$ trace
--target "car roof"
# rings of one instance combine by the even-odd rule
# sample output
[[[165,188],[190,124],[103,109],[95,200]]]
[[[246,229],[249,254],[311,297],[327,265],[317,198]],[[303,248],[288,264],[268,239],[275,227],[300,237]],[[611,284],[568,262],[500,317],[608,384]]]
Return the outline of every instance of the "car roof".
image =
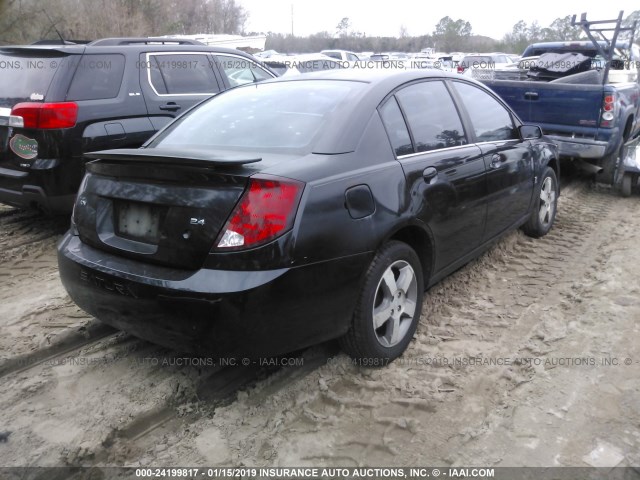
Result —
[[[345,69],[328,70],[316,72],[311,72],[302,77],[291,78],[292,81],[301,81],[317,79],[328,80],[356,81],[374,84],[390,84],[396,82],[400,84],[423,78],[439,78],[443,77],[458,78],[461,76],[435,70],[411,70],[387,68],[349,68]]]

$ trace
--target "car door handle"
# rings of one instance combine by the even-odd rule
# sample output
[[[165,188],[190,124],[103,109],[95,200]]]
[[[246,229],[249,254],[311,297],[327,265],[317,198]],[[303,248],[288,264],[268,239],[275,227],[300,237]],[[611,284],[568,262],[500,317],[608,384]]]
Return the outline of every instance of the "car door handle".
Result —
[[[182,105],[179,105],[174,102],[168,102],[168,103],[164,105],[160,105],[159,108],[160,110],[171,111],[176,111],[180,109]]]
[[[491,160],[490,167],[495,169],[500,167],[502,162],[501,160],[501,156],[497,154],[493,154],[493,155],[491,158]]]
[[[524,94],[524,98],[528,100],[538,100],[539,96],[540,95],[536,92],[525,92]]]
[[[437,177],[438,173],[437,170],[433,167],[427,167],[423,172],[423,177],[424,181],[428,183],[432,183]]]

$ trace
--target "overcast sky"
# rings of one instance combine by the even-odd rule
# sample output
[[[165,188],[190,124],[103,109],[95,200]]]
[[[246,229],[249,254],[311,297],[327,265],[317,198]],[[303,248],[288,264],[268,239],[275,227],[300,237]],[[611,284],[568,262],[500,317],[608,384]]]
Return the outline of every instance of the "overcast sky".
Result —
[[[473,33],[500,39],[521,19],[529,23],[535,20],[543,27],[549,26],[552,21],[559,17],[587,12],[589,20],[611,19],[616,18],[620,10],[624,10],[626,16],[640,7],[637,0],[623,0],[591,2],[576,0],[552,0],[493,2],[474,0],[434,1],[406,0],[396,0],[385,2],[376,2],[364,0],[238,0],[250,14],[245,31],[291,33],[291,9],[293,4],[294,35],[304,36],[326,30],[333,34],[342,17],[349,17],[353,29],[371,36],[398,36],[403,25],[410,36],[415,36],[432,33],[437,22],[443,17],[448,15],[455,20],[460,18],[471,22]]]

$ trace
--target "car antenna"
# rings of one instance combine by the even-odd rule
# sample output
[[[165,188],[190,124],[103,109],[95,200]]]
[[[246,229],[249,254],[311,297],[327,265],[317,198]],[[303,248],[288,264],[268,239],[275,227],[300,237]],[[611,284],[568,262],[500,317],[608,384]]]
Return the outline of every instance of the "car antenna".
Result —
[[[55,24],[47,12],[43,7],[42,11],[47,17],[51,24],[49,31],[52,27],[57,34],[61,41],[62,45],[63,45],[67,44],[62,35],[56,27]]]

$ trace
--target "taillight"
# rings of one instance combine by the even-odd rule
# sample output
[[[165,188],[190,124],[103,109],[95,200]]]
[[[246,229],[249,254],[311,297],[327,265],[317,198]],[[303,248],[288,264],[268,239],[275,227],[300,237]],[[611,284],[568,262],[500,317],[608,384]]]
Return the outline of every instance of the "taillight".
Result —
[[[292,228],[299,201],[304,187],[303,183],[292,180],[264,175],[252,177],[249,181],[249,185],[224,226],[216,244],[217,250],[236,250],[256,247],[266,243],[282,235]]]
[[[69,128],[75,126],[77,119],[78,107],[76,103],[72,102],[48,103],[25,102],[16,104],[11,111],[12,126],[37,129],[52,129]]]
[[[600,126],[603,127],[612,127],[615,116],[615,99],[616,101],[615,93],[611,94],[605,94],[602,105],[602,112]]]
[[[462,74],[460,73],[464,73],[465,69],[464,66],[460,65],[458,65],[457,68],[457,73]]]

